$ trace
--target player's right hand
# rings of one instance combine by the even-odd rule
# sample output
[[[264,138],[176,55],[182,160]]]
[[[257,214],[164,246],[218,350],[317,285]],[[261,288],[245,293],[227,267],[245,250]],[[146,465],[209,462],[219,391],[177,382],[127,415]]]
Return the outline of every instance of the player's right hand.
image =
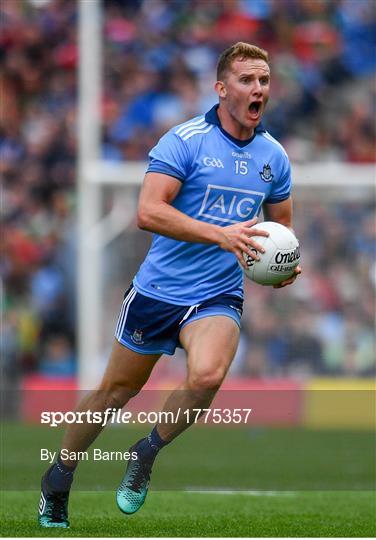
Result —
[[[234,253],[243,268],[247,269],[246,262],[243,257],[243,252],[247,254],[252,258],[256,260],[260,260],[257,252],[265,253],[264,249],[257,241],[252,238],[255,236],[262,236],[267,237],[270,233],[257,228],[251,228],[257,223],[258,219],[257,217],[244,222],[238,223],[224,227],[220,227],[218,245],[226,251]]]

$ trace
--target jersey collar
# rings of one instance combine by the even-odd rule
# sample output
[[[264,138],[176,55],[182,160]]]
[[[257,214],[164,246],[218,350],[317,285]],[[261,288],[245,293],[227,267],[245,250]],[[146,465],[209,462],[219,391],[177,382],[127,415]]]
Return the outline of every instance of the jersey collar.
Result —
[[[230,140],[238,146],[241,147],[247,146],[254,138],[257,133],[261,133],[266,131],[261,122],[255,129],[253,135],[250,139],[244,140],[240,140],[234,137],[224,130],[221,125],[218,115],[217,111],[220,104],[215,104],[205,115],[205,120],[207,123],[217,125],[223,134]]]

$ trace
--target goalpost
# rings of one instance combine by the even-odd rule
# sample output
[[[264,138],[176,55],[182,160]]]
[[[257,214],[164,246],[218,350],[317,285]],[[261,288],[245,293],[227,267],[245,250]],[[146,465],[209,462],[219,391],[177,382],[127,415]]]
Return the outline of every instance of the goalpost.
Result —
[[[79,105],[78,114],[79,122],[78,137],[79,143],[78,166],[78,278],[77,282],[78,316],[79,385],[81,389],[90,389],[98,383],[103,364],[101,357],[103,352],[102,329],[104,323],[101,273],[105,248],[125,230],[135,217],[138,191],[144,175],[147,163],[133,162],[120,163],[105,161],[100,159],[101,140],[100,123],[102,74],[102,17],[100,0],[79,1]],[[292,165],[294,184],[294,196],[315,203],[324,193],[325,199],[367,201],[374,200],[375,167],[340,163],[306,163]],[[108,189],[116,191],[112,198],[109,212],[103,210],[103,193]]]
[[[100,315],[98,308],[100,297],[99,287],[100,263],[99,251],[96,245],[96,239],[93,230],[99,211],[99,186],[90,181],[87,170],[90,164],[100,158],[100,128],[102,56],[102,25],[101,2],[97,0],[86,1],[79,0],[79,73],[78,128],[78,242],[78,278],[77,283],[78,331],[79,384],[81,389],[90,388],[96,381],[96,357],[99,345],[98,333],[92,329],[98,329]],[[93,370],[90,363],[93,362]]]

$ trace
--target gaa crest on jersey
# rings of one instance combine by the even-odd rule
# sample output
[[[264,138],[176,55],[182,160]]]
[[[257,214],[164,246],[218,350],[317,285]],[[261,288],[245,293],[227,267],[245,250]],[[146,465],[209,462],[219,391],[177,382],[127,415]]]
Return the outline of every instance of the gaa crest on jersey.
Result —
[[[266,182],[270,182],[273,180],[274,176],[272,173],[272,172],[271,168],[269,164],[264,164],[263,169],[263,171],[259,173],[261,177],[262,180]]]
[[[207,156],[203,158],[203,162],[205,166],[209,167],[224,168],[224,166],[222,162],[219,158],[211,157],[210,157]]]
[[[144,344],[143,338],[143,334],[142,330],[136,329],[135,329],[131,337],[131,340],[136,344],[141,345],[139,344]]]

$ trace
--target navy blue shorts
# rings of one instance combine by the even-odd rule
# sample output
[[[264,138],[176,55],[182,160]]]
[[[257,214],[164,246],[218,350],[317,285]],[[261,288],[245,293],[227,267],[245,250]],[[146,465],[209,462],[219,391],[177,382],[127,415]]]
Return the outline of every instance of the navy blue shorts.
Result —
[[[193,306],[179,306],[144,296],[138,292],[132,285],[124,295],[124,299],[116,327],[115,336],[120,343],[134,351],[143,354],[174,354],[176,347],[181,347],[179,340],[179,333],[185,325],[191,322],[205,317],[222,315],[232,318],[239,326],[243,308],[243,301],[240,297],[229,294],[220,295]]]

